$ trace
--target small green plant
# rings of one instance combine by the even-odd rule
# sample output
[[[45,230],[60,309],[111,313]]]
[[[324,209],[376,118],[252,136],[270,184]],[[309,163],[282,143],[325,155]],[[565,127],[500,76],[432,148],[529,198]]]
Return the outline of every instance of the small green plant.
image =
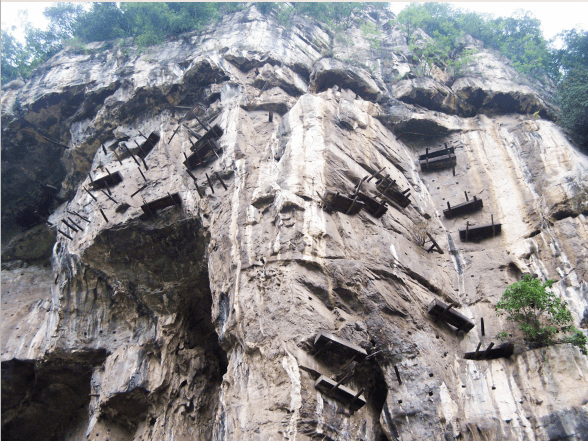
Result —
[[[502,341],[507,340],[509,336],[507,332],[503,331],[496,334],[495,338],[500,340]]]
[[[572,324],[573,319],[566,302],[549,290],[554,284],[553,279],[542,282],[526,274],[521,281],[513,284],[506,289],[501,299],[495,306],[498,315],[506,315],[508,320],[517,324],[519,329],[523,334],[525,340],[541,347],[561,343],[571,343],[580,348],[583,354],[588,354],[588,349],[586,345],[588,339],[583,332],[575,329]],[[563,337],[558,339],[556,337],[560,332]]]

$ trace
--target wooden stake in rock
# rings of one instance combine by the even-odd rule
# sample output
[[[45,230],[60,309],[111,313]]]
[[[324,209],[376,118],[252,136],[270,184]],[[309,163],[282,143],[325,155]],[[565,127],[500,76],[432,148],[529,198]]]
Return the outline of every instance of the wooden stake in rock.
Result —
[[[399,385],[403,384],[402,383],[400,376],[399,371],[396,365],[394,365],[394,369],[396,374]]]
[[[138,169],[145,182],[147,182],[147,180],[145,176],[141,170],[139,166]]]
[[[82,229],[82,227],[81,227],[76,223],[69,217],[68,216],[68,221],[76,227],[81,231]]]
[[[213,186],[213,184],[210,178],[206,172],[205,174],[207,178],[208,182],[213,194],[215,193]]]
[[[223,181],[218,173],[218,172],[214,171],[216,172],[214,172],[217,178],[221,184],[223,186],[225,190],[228,190],[228,188],[225,184],[224,181]]]
[[[117,152],[116,153],[116,149],[115,148],[114,153],[117,159],[120,164],[121,166],[122,164],[122,162]]]
[[[104,154],[107,155],[107,152],[103,144],[101,144],[102,149]]]
[[[486,336],[485,335],[484,318],[481,318],[481,330],[482,336]]]
[[[147,186],[149,185],[145,184],[134,193],[130,196],[133,197],[146,188],[147,188]]]
[[[57,229],[57,231],[66,237],[71,240],[73,240],[73,238],[59,229]]]
[[[107,197],[115,203],[118,204],[118,202],[103,190],[101,190]]]
[[[269,122],[273,122],[273,112],[271,109],[269,112]]]
[[[67,213],[68,213],[72,215],[76,216],[89,223],[89,220],[86,218],[74,212],[67,210],[66,209]]]
[[[106,222],[110,222],[109,221],[104,212],[102,209],[103,208],[99,208],[100,211],[102,215]]]
[[[62,219],[62,222],[72,230],[76,232],[80,231],[79,230],[71,225],[66,221]]]
[[[96,202],[97,200],[97,198],[92,194],[91,193],[85,186],[84,189]]]

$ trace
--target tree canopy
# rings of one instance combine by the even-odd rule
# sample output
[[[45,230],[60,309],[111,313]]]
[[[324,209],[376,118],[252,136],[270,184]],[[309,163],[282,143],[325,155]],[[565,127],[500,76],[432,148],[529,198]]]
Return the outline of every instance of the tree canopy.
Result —
[[[501,299],[495,306],[498,315],[506,315],[508,320],[516,323],[527,341],[543,347],[557,343],[571,343],[580,348],[583,353],[587,353],[587,338],[582,332],[575,329],[572,325],[573,321],[571,312],[569,311],[567,303],[550,291],[554,283],[553,280],[540,281],[527,274],[521,281],[513,284],[506,289]],[[565,336],[559,339],[555,339],[558,334]],[[505,337],[499,333],[498,338]]]
[[[449,4],[428,2],[424,3],[412,3],[399,13],[394,23],[403,28],[410,50],[430,66],[437,65],[443,66],[456,76],[471,54],[461,51],[461,41],[466,34],[483,42],[486,47],[495,49],[511,60],[513,67],[522,73],[539,77],[547,75],[558,82],[558,98],[561,111],[559,122],[571,132],[579,144],[588,150],[588,118],[586,98],[586,78],[588,67],[588,32],[574,29],[565,31],[559,36],[564,45],[557,49],[543,38],[539,21],[528,11],[519,10],[511,17],[504,18],[464,11]],[[131,37],[138,47],[160,44],[165,38],[201,28],[228,14],[247,7],[245,2],[110,2],[95,2],[84,5],[77,3],[53,3],[42,12],[50,22],[46,31],[35,28],[29,22],[25,27],[25,44],[20,44],[12,35],[13,29],[2,29],[2,84],[19,76],[28,77],[32,70],[66,45]],[[387,8],[387,3],[355,2],[317,2],[283,3],[260,2],[252,4],[263,14],[272,14],[289,28],[293,15],[305,16],[326,24],[337,31],[339,39],[346,41],[345,32],[352,17],[360,17],[363,11],[369,11],[372,15]],[[370,22],[360,23],[362,31],[374,49],[379,48],[380,31]],[[420,28],[433,38],[422,44],[416,31]]]

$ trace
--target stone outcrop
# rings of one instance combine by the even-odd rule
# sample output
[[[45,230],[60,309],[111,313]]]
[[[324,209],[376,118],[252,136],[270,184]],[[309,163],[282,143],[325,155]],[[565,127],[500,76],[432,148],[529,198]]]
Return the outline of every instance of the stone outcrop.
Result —
[[[556,280],[554,291],[569,303],[576,327],[588,327],[588,161],[549,119],[549,97],[518,83],[505,63],[481,48],[470,74],[447,85],[440,77],[391,80],[391,73],[408,72],[411,58],[400,32],[385,16],[356,18],[347,36],[359,48],[351,61],[339,56],[351,50],[316,23],[297,17],[289,30],[250,7],[199,33],[188,34],[143,51],[111,42],[88,45],[87,55],[65,50],[44,64],[29,81],[2,89],[2,436],[14,440],[59,439],[261,440],[586,439],[588,358],[571,345],[532,349],[516,339],[515,352],[509,359],[465,360],[463,354],[489,344],[500,330],[518,336],[510,324],[493,311],[505,288],[526,273]],[[323,197],[328,191],[351,196],[362,179],[383,169],[403,192],[409,189],[411,204],[404,208],[390,201],[381,218],[362,210],[352,216],[328,207]],[[466,334],[430,317],[426,309],[434,298],[449,303],[477,325]],[[223,133],[212,153],[188,173],[184,163],[198,137],[217,124]],[[321,374],[361,394],[367,404],[357,410],[314,387]],[[49,201],[50,216],[27,229],[16,221],[26,206],[37,208],[44,193],[40,183],[58,188],[57,199]],[[422,173],[417,156],[446,145],[455,149],[456,168]],[[364,349],[368,357],[346,358],[315,347],[313,339],[322,331]],[[489,223],[491,214],[503,226],[501,235],[478,242],[460,242],[459,229]],[[463,203],[464,193],[484,199],[484,210],[448,220],[441,215],[447,204]],[[370,20],[383,30],[380,50],[373,50],[359,28],[360,20]],[[119,172],[123,180],[106,191],[92,190],[92,179]],[[374,179],[361,185],[364,195],[375,200],[381,196]],[[161,138],[147,155],[139,147],[153,131]],[[160,198],[169,205],[155,213],[141,207]],[[429,253],[428,231],[445,253]],[[492,67],[493,81],[484,78],[483,60]]]

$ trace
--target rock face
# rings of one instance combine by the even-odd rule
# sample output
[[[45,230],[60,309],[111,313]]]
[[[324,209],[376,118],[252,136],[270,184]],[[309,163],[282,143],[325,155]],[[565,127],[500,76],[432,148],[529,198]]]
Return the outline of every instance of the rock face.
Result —
[[[87,55],[64,51],[52,58],[25,84],[13,84],[2,90],[2,436],[14,440],[64,439],[257,440],[588,439],[588,358],[570,345],[528,350],[518,340],[509,359],[465,360],[463,354],[490,343],[498,331],[517,332],[493,310],[504,289],[527,273],[556,280],[554,291],[568,302],[577,327],[588,328],[588,161],[549,119],[550,105],[534,88],[517,84],[509,67],[482,49],[469,74],[448,85],[435,78],[392,80],[392,73],[410,71],[408,50],[398,29],[383,26],[391,17],[360,17],[348,31],[349,48],[317,25],[297,17],[288,30],[252,8],[230,16],[206,32],[189,34],[139,53],[129,44],[100,43],[89,45]],[[332,209],[324,200],[327,191],[351,196],[364,176],[388,174],[400,191],[410,190],[410,206],[390,202],[382,217],[363,210],[354,215]],[[449,303],[477,325],[466,334],[428,316],[427,307],[434,298]],[[188,173],[184,157],[211,125],[223,129],[215,152]],[[445,145],[455,148],[456,168],[421,172],[417,156]],[[314,387],[321,374],[362,395],[367,404],[351,413],[350,404]],[[345,356],[313,344],[321,331],[365,349],[368,357]],[[477,242],[460,242],[458,230],[491,222],[502,224],[502,234]],[[464,201],[464,194],[483,199],[483,211],[446,220],[441,210]],[[380,49],[371,50],[358,25],[368,19],[384,30]],[[92,191],[92,181],[119,172],[123,181],[106,189]],[[33,220],[29,230],[19,224],[42,204],[51,216]],[[380,198],[375,178],[360,186],[366,198]],[[139,147],[152,132],[161,138],[148,154]],[[429,252],[428,231],[445,253]],[[141,207],[158,199],[165,207],[155,212]],[[503,74],[483,78],[485,63]],[[56,187],[58,199],[49,197],[40,184]],[[356,51],[349,63],[336,59],[349,50]]]

